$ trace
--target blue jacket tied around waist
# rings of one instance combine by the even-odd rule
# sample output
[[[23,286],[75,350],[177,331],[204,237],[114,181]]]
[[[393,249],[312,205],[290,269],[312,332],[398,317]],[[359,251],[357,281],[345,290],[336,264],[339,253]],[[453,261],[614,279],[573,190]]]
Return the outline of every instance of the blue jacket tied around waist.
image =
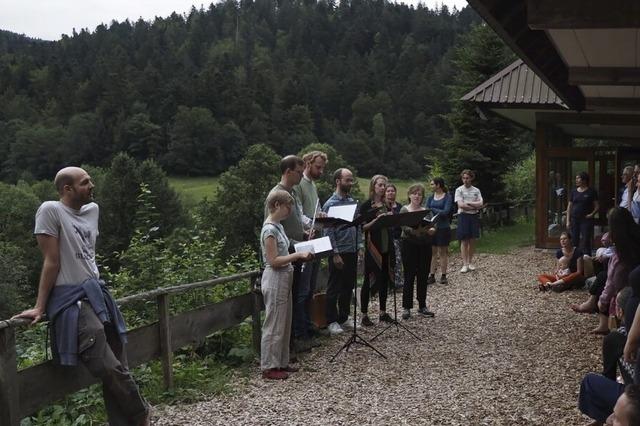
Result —
[[[105,285],[104,281],[91,278],[78,285],[59,285],[54,287],[50,295],[47,306],[47,314],[53,331],[51,344],[53,352],[58,356],[60,364],[66,366],[77,366],[78,352],[78,320],[80,309],[78,302],[86,298],[99,319],[103,324],[110,323],[114,326],[119,335],[121,342],[126,344],[126,326],[121,313],[113,297]]]

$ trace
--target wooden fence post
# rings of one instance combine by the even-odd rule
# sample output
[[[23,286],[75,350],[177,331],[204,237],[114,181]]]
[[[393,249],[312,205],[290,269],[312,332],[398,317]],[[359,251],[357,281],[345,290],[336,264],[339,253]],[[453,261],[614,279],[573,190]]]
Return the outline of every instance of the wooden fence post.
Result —
[[[259,275],[256,279],[256,276],[249,280],[249,286],[253,296],[252,323],[252,340],[254,349],[258,355],[260,354],[261,344],[261,312],[260,293],[254,287],[254,280],[259,279]]]
[[[173,356],[171,340],[170,318],[169,309],[169,294],[160,294],[157,299],[159,322],[160,350],[163,369],[163,373],[165,388],[169,390],[173,389],[174,384],[173,377],[173,372],[172,368]]]
[[[15,332],[13,326],[0,329],[0,425],[15,426],[19,425],[19,395],[15,338]]]

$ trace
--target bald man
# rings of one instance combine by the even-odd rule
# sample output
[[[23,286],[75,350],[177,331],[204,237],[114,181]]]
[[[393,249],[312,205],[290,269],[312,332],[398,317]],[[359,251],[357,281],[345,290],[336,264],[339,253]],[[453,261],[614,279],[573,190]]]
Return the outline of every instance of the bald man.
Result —
[[[80,359],[91,373],[102,380],[105,405],[110,425],[150,425],[150,411],[127,367],[125,344],[126,340],[126,328],[121,314],[113,298],[100,278],[95,258],[95,245],[98,232],[99,206],[92,201],[94,184],[86,171],[77,167],[67,167],[57,173],[54,182],[60,197],[60,201],[46,201],[39,208],[36,214],[34,234],[44,258],[35,307],[24,311],[13,318],[30,318],[33,324],[41,320],[46,312],[51,328],[51,344],[54,357],[62,366],[74,367]]]

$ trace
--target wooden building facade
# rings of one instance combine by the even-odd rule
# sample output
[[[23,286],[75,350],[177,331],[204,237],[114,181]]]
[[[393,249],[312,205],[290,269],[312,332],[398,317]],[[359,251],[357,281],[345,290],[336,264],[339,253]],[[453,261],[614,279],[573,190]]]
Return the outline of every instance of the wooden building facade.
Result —
[[[461,98],[475,104],[483,114],[495,114],[534,131],[536,135],[536,247],[557,247],[560,232],[565,229],[567,196],[574,187],[575,175],[583,170],[589,173],[592,186],[599,192],[600,206],[595,225],[594,244],[598,245],[601,234],[606,231],[606,212],[616,204],[622,184],[620,176],[624,166],[640,163],[640,2],[585,0],[467,0],[470,4],[520,58],[515,62]]]

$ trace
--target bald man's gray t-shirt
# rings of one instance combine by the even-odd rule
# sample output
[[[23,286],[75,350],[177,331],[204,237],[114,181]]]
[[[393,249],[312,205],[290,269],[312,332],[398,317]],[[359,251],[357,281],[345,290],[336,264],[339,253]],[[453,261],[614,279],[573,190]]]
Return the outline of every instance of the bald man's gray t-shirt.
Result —
[[[81,284],[89,278],[99,279],[99,274],[95,258],[95,247],[98,230],[99,208],[95,202],[84,205],[80,210],[75,210],[58,201],[46,201],[39,208],[36,214],[34,235],[43,234],[58,238],[60,268],[55,285]]]

